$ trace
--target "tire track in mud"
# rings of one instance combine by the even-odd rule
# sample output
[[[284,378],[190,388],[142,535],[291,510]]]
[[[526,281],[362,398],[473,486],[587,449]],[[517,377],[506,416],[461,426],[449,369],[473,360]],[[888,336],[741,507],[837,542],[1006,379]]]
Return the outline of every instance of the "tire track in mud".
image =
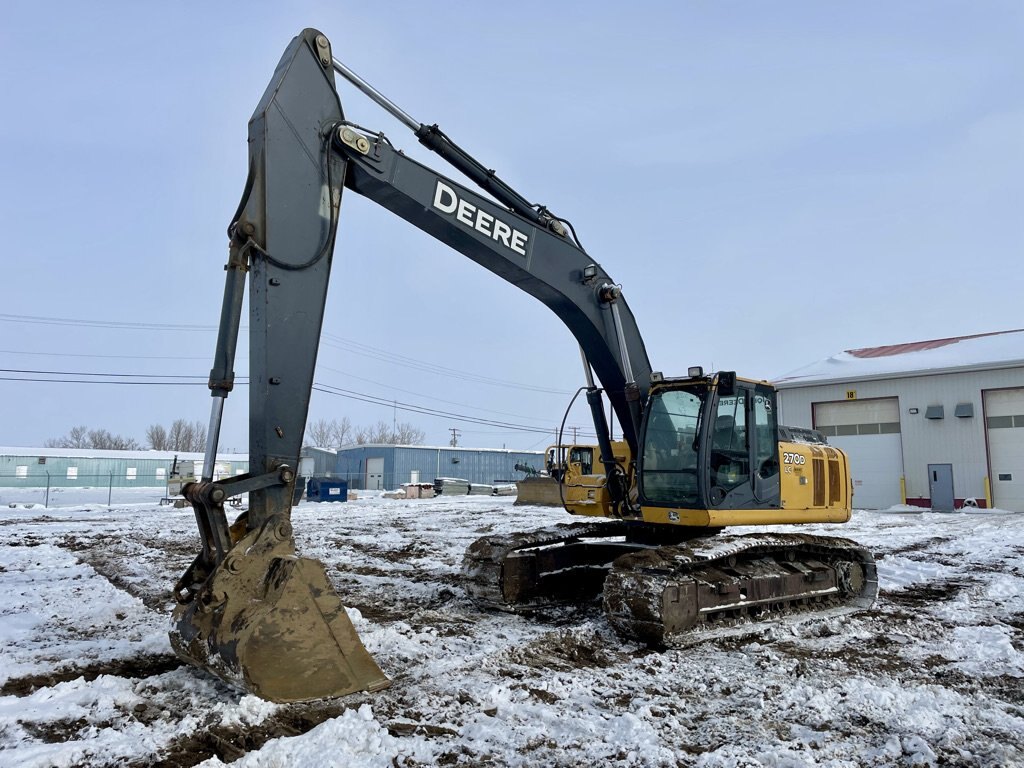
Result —
[[[842,630],[824,625],[815,633],[815,637],[837,637],[836,647],[810,648],[795,641],[775,642],[771,647],[805,664],[839,661],[852,672],[869,677],[880,675],[919,685],[938,685],[955,691],[971,699],[988,699],[1006,711],[1024,717],[1024,691],[1018,678],[1007,675],[981,676],[967,674],[956,668],[948,657],[935,654],[917,658],[906,658],[900,650],[947,636],[952,626],[947,620],[929,615],[928,609],[935,604],[951,601],[966,591],[984,585],[984,580],[966,575],[959,578],[915,584],[899,590],[883,590],[874,609],[869,614],[860,614],[876,633],[869,639],[851,643],[843,642]],[[993,622],[1012,628],[1014,641],[1019,641],[1024,633],[1024,613]]]
[[[171,545],[167,542],[146,538],[128,540],[113,534],[99,534],[88,538],[74,535],[66,535],[54,542],[57,546],[70,552],[81,562],[91,567],[114,587],[140,600],[147,608],[159,612],[169,612],[173,605],[172,585],[175,571],[173,565],[192,557],[191,548],[183,544]],[[156,570],[163,577],[161,582],[155,583],[152,576],[126,573],[125,566],[126,561],[141,566],[151,573]]]
[[[349,549],[364,564],[328,566],[337,585],[359,593],[361,599],[345,601],[376,621],[402,620],[414,627],[437,627],[441,634],[466,634],[466,620],[458,611],[448,616],[449,605],[461,595],[457,574],[446,571],[447,558],[424,544],[407,538],[416,531],[403,530],[403,538],[392,547],[347,541],[336,543],[337,549]],[[183,544],[133,536],[129,539],[112,532],[87,535],[67,534],[54,543],[91,568],[114,587],[140,600],[146,607],[158,612],[168,612],[173,604],[170,588],[174,573],[194,556],[193,549]],[[187,768],[215,756],[227,763],[259,749],[271,739],[298,736],[360,704],[358,698],[349,698],[343,704],[332,702],[309,705],[287,705],[256,725],[226,725],[210,722],[209,713],[198,712],[201,724],[193,733],[175,739],[160,748],[159,754],[139,758],[129,766],[159,766],[163,768]],[[60,668],[6,682],[3,694],[25,696],[37,690],[80,678],[90,682],[103,675],[143,679],[180,668],[185,664],[171,654]],[[456,732],[405,715],[411,713],[402,703],[375,700],[375,707],[398,717],[385,725],[394,736],[423,735],[450,739]],[[64,742],[93,726],[82,719],[46,722],[26,721],[20,725],[35,738],[45,742]],[[406,595],[397,587],[386,590],[385,606],[378,603],[380,587],[366,591],[358,576],[420,583],[428,594]],[[145,723],[161,717],[158,710],[147,707],[122,713],[125,718]],[[154,583],[154,574],[166,572],[167,585]],[[413,567],[396,572],[392,566],[401,562]],[[181,559],[168,570],[168,561]],[[428,566],[417,569],[417,560]],[[181,720],[181,712],[170,719]]]
[[[880,595],[885,601],[901,607],[905,610],[917,608],[924,610],[935,603],[952,600],[965,590],[978,586],[983,583],[980,579],[967,576],[960,578],[916,583],[897,590],[881,590]]]
[[[129,768],[189,768],[215,756],[225,763],[237,760],[249,752],[258,750],[270,740],[283,737],[292,737],[304,734],[327,720],[340,716],[351,705],[332,702],[327,704],[291,705],[275,713],[257,725],[231,726],[218,725],[199,730],[192,734],[177,738],[161,749],[159,757],[153,757],[129,763]]]
[[[132,679],[142,679],[166,673],[182,666],[185,663],[172,654],[155,654],[115,660],[98,662],[86,665],[64,665],[50,671],[7,680],[0,689],[0,695],[27,696],[39,689],[82,678],[88,683],[103,675],[107,675]]]

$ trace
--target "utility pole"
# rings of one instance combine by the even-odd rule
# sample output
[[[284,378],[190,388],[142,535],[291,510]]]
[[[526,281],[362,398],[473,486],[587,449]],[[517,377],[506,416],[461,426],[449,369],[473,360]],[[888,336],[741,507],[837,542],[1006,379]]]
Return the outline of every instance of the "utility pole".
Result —
[[[577,425],[572,427],[573,433],[573,444],[577,444],[578,440],[577,441],[578,433],[578,429]]]
[[[458,444],[459,430],[455,428],[451,428],[448,430],[452,433],[452,437],[450,441],[450,445],[455,448]]]

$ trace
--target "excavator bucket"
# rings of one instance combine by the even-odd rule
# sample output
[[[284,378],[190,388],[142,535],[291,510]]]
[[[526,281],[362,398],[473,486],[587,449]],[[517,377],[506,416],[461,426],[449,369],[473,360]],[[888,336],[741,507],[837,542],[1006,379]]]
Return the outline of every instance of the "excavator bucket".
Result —
[[[516,505],[555,506],[559,507],[563,506],[563,493],[560,488],[558,480],[552,477],[529,477],[516,483],[517,491]]]
[[[237,542],[195,593],[180,586],[175,591],[179,604],[174,613],[171,640],[175,652],[188,662],[211,671],[223,679],[265,699],[276,702],[297,702],[382,689],[390,683],[366,650],[319,561],[295,556],[291,525],[283,515],[276,515]]]

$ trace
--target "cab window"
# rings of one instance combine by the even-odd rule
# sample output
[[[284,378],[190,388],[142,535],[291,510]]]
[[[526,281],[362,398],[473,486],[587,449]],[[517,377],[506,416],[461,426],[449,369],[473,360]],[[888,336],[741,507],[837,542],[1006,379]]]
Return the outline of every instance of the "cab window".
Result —
[[[593,472],[593,448],[586,448],[574,447],[570,453],[570,462],[580,464],[580,473],[583,475],[591,475]]]
[[[748,482],[750,478],[749,439],[746,410],[749,391],[740,389],[735,395],[720,398],[716,406],[710,446],[711,485],[726,491]]]
[[[779,473],[777,438],[777,421],[773,405],[773,399],[770,393],[758,390],[754,395],[754,404],[753,413],[755,438],[754,451],[754,465],[758,474],[762,478],[767,478]]]
[[[698,446],[696,438],[702,406],[702,393],[690,390],[670,390],[654,394],[649,404],[643,439],[641,477],[643,497],[650,503],[681,507],[694,507],[697,503]]]

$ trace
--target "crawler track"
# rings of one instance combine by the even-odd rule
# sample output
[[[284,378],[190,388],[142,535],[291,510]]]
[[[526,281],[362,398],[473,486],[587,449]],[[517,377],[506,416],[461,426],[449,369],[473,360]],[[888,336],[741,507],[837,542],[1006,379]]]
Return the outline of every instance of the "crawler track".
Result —
[[[879,591],[873,556],[854,542],[839,538],[792,534],[780,535],[755,534],[689,542],[685,545],[654,548],[635,552],[615,560],[604,585],[604,606],[610,622],[621,635],[655,645],[672,645],[685,640],[692,633],[714,630],[800,612],[834,614],[869,608]]]
[[[675,540],[671,543],[652,537],[649,530],[624,522],[561,524],[531,532],[481,538],[468,547],[462,571],[469,596],[484,607],[513,612],[530,612],[553,606],[583,602],[602,594],[608,619],[621,635],[653,645],[675,645],[705,634],[795,613],[834,614],[863,609],[872,605],[878,590],[875,562],[869,551],[846,539],[796,534],[758,534],[715,537],[703,529],[679,529],[668,532]]]
[[[529,532],[484,537],[471,544],[464,557],[463,574],[466,590],[473,600],[484,607],[511,612],[529,612],[553,606],[583,601],[597,596],[612,560],[637,548],[626,544],[627,523],[611,522],[561,524]]]

